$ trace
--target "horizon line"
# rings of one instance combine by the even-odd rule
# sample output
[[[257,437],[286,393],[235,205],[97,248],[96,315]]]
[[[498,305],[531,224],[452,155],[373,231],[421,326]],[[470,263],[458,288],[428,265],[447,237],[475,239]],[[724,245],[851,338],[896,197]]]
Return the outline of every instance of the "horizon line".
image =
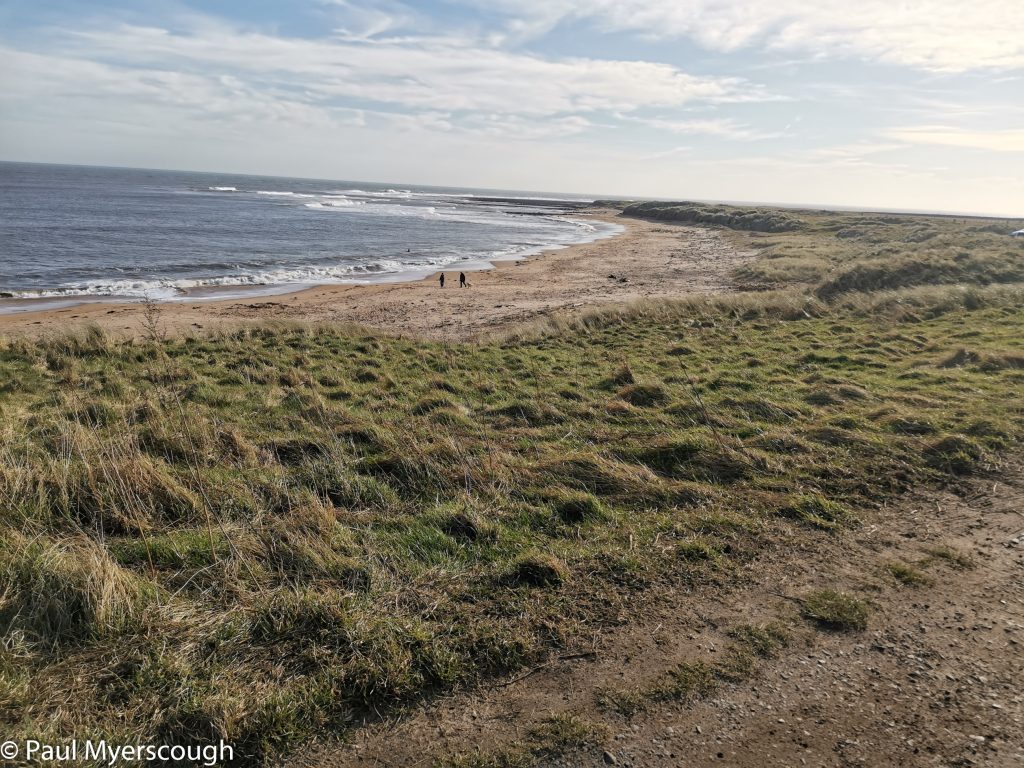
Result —
[[[647,202],[687,202],[736,206],[751,206],[806,211],[824,211],[943,217],[954,217],[1024,221],[1024,213],[1018,215],[987,212],[862,206],[838,203],[777,202],[746,200],[732,200],[691,197],[667,197],[613,193],[601,194],[568,191],[532,190],[466,185],[431,184],[363,179],[347,179],[309,176],[294,176],[249,172],[197,170],[186,168],[158,168],[138,166],[23,160],[0,159],[0,164],[32,165],[171,173],[187,173],[209,175],[221,175],[314,181],[353,182],[452,190],[460,188],[478,192],[511,192],[544,195],[577,196],[595,202],[601,200]]]

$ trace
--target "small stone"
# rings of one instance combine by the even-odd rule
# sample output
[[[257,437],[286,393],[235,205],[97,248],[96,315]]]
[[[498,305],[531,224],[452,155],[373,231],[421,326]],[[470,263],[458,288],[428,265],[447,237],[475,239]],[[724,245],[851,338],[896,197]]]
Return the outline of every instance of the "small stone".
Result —
[[[617,765],[618,763],[617,759],[612,753],[608,751],[603,751],[603,759],[606,764],[611,765]]]

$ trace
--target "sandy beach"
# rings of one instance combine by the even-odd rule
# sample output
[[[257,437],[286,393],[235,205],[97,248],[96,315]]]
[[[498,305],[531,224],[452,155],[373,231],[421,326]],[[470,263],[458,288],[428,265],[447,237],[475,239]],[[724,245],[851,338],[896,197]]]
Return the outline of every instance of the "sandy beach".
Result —
[[[731,270],[754,256],[754,251],[737,248],[721,231],[625,218],[610,210],[597,210],[591,216],[625,226],[624,231],[610,238],[551,251],[520,261],[496,262],[494,269],[467,273],[469,288],[460,289],[457,270],[448,272],[444,290],[438,287],[437,274],[409,282],[368,285],[324,285],[284,294],[199,302],[167,302],[160,305],[160,324],[167,333],[201,332],[275,321],[350,323],[394,333],[418,335],[449,340],[467,339],[549,313],[586,309],[606,303],[729,290]],[[110,334],[132,336],[142,332],[144,310],[139,303],[94,302],[70,307],[0,315],[0,335],[13,336],[64,333],[95,323]]]

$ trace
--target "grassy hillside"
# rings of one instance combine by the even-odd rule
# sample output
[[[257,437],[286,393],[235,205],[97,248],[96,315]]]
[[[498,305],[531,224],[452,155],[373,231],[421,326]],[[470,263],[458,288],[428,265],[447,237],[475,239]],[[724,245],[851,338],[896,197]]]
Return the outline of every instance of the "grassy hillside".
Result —
[[[783,529],[830,536],[857,524],[857,512],[908,486],[985,469],[1019,436],[1024,425],[1024,294],[1008,289],[927,291],[826,305],[805,296],[773,294],[659,304],[612,311],[480,345],[448,346],[329,328],[273,328],[208,338],[113,342],[96,331],[76,339],[7,342],[0,350],[0,636],[0,717],[7,734],[205,741],[221,737],[255,757],[322,727],[343,728],[361,715],[522,665],[625,609],[638,589],[694,579],[725,579]]]

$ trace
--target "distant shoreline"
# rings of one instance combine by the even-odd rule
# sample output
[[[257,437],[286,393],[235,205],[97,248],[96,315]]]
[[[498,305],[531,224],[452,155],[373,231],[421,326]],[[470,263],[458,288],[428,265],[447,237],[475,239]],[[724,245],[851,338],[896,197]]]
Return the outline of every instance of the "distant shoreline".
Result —
[[[592,212],[592,217],[623,228],[610,236],[581,244],[552,248],[525,259],[495,262],[484,270],[470,271],[464,263],[445,271],[449,278],[443,291],[437,284],[437,270],[418,279],[390,283],[317,285],[279,294],[200,301],[172,301],[158,304],[161,324],[169,334],[199,333],[273,322],[352,323],[389,333],[410,334],[447,339],[462,339],[556,312],[638,300],[731,290],[731,270],[754,257],[753,251],[739,249],[723,232],[620,217],[615,210],[603,209]],[[90,302],[82,304],[0,315],[0,336],[36,336],[80,330],[94,324],[114,336],[137,336],[142,333],[144,306],[137,302]],[[470,288],[459,289],[458,271],[468,272]]]

